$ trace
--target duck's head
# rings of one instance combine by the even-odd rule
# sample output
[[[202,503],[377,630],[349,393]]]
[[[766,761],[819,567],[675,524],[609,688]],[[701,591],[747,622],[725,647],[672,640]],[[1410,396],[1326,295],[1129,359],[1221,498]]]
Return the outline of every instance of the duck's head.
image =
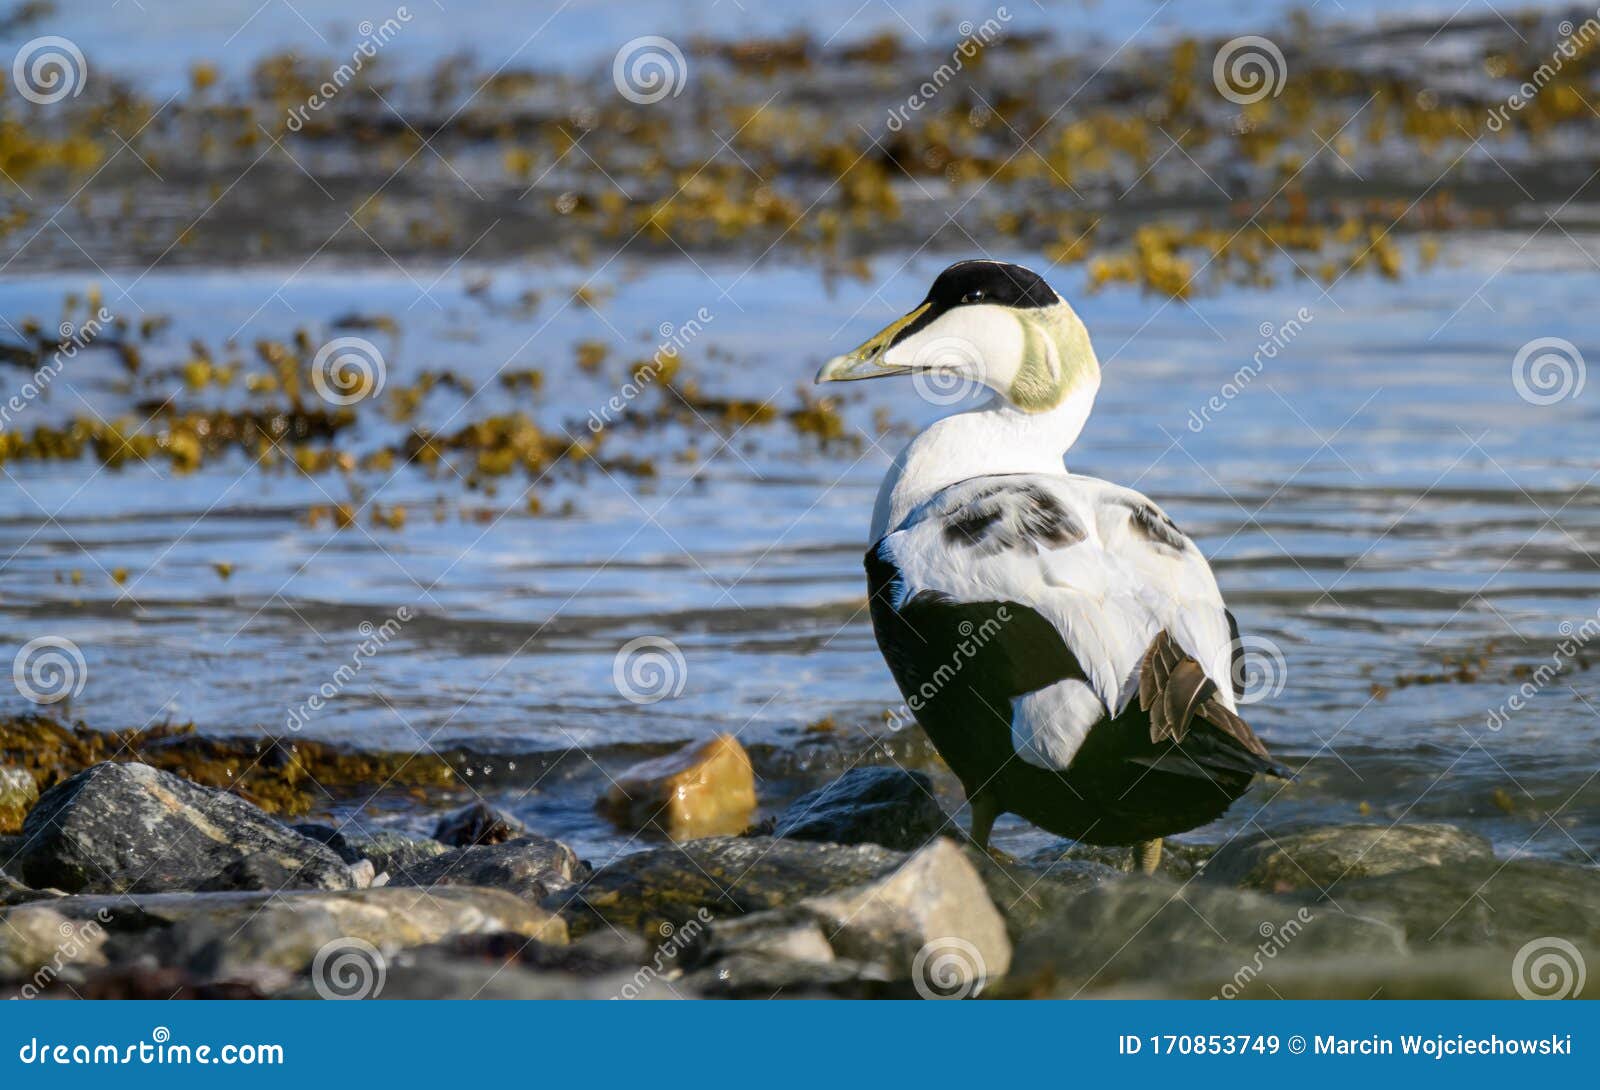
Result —
[[[916,372],[944,372],[983,384],[1016,409],[1032,413],[1054,409],[1072,394],[1099,386],[1099,367],[1085,327],[1071,307],[1037,273],[1017,265],[988,260],[966,260],[949,266],[938,276],[921,304],[849,353],[829,360],[818,373],[817,382],[856,380]]]

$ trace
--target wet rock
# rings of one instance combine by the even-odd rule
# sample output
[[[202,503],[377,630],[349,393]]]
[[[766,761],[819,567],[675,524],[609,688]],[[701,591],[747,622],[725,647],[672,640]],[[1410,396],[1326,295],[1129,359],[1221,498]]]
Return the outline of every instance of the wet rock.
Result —
[[[345,865],[329,848],[299,835],[236,796],[196,785],[143,764],[105,763],[94,766],[47,790],[28,816],[18,865],[23,881],[37,888],[55,887],[70,892],[146,892],[230,888],[349,888],[351,881]]]
[[[34,890],[0,871],[0,907],[22,904],[51,897],[51,893]]]
[[[107,939],[106,931],[97,920],[73,920],[49,905],[34,904],[3,910],[0,919],[0,981],[28,981],[39,991],[65,973],[104,964],[106,960],[101,950]]]
[[[599,807],[615,824],[630,830],[649,828],[676,841],[739,833],[748,826],[756,805],[754,775],[747,752],[731,735],[719,735],[701,744],[692,744],[670,754],[634,765],[617,776]]]
[[[1131,847],[1086,845],[1065,841],[1058,845],[1034,852],[1021,862],[1031,865],[1041,865],[1058,869],[1074,869],[1080,867],[1103,868],[1122,873],[1132,873],[1140,870]],[[1171,880],[1184,881],[1198,872],[1216,850],[1212,846],[1193,844],[1168,838],[1164,842],[1158,873]]]
[[[545,904],[563,913],[575,933],[582,934],[608,923],[653,938],[664,924],[677,927],[708,913],[716,917],[745,914],[779,907],[803,898],[844,889],[885,875],[904,861],[905,855],[873,845],[845,846],[763,838],[722,837],[706,839],[629,855],[601,869],[579,887],[546,900]]]
[[[373,862],[376,875],[393,874],[421,864],[449,850],[444,844],[432,839],[414,839],[389,830],[381,830],[368,836],[350,834],[345,838],[350,850]]]
[[[267,992],[283,989],[294,975],[305,971],[323,947],[353,939],[375,946],[386,960],[399,950],[436,943],[460,934],[511,933],[553,945],[566,943],[566,929],[560,918],[504,891],[444,886],[429,890],[387,887],[355,891],[249,892],[70,897],[51,902],[50,908],[74,919],[100,919],[110,938],[104,949],[113,963],[132,962],[179,968],[196,980],[234,980]]]
[[[502,844],[478,845],[450,850],[390,872],[390,886],[468,885],[506,890],[527,899],[536,901],[570,887],[589,875],[589,868],[563,843],[542,837],[524,836]]]
[[[1048,918],[1059,913],[1079,894],[1100,884],[1119,878],[1123,872],[1106,863],[1052,856],[1048,862],[997,861],[969,844],[963,849],[982,877],[991,900],[1006,920],[1008,934],[1014,944]]]
[[[1426,951],[1402,957],[1325,956],[1284,958],[1266,964],[1257,973],[1253,960],[1233,967],[1236,976],[1218,988],[1215,979],[1199,978],[1175,981],[1149,980],[1106,993],[1128,998],[1203,999],[1218,995],[1240,999],[1518,999],[1513,973],[1514,953],[1502,950],[1464,950]]]
[[[1323,902],[1350,912],[1386,919],[1402,929],[1412,946],[1515,949],[1548,937],[1558,937],[1584,951],[1590,965],[1600,964],[1600,873],[1590,868],[1536,860],[1500,862],[1492,859],[1448,866],[1413,869],[1402,873],[1339,882],[1329,889]]]
[[[623,971],[597,976],[535,971],[517,964],[498,964],[457,958],[444,951],[429,949],[401,953],[388,966],[382,989],[371,997],[376,999],[577,1000],[603,1000],[624,998],[665,999],[695,998],[694,993],[681,983],[674,984],[658,977],[647,977],[635,984],[633,972]],[[314,991],[301,983],[285,997],[315,995]]]
[[[708,998],[801,998],[809,996],[861,999],[888,997],[912,998],[915,994],[909,986],[897,988],[882,978],[874,967],[841,960],[826,961],[777,959],[740,953],[725,958],[708,967],[686,974],[681,984]]]
[[[159,1001],[182,1000],[244,1000],[270,998],[272,994],[250,983],[239,981],[212,981],[178,968],[126,964],[90,972],[64,996],[95,1000],[136,1000]]]
[[[652,947],[640,937],[603,929],[570,944],[547,943],[511,932],[460,934],[426,949],[437,950],[457,960],[475,960],[497,965],[512,963],[541,972],[558,972],[578,976],[600,976],[625,970],[631,972],[652,959]]]
[[[303,836],[323,844],[331,849],[347,864],[353,864],[364,858],[363,854],[349,842],[342,832],[332,826],[320,823],[300,823],[290,826],[293,830]]]
[[[976,990],[985,979],[1004,976],[1010,966],[1012,949],[1003,918],[995,907],[976,868],[952,841],[940,838],[917,852],[892,873],[857,887],[805,899],[799,907],[819,923],[837,957],[880,966],[891,979],[931,978],[931,958],[942,957],[953,949],[965,963],[959,970]]]
[[[433,839],[449,847],[464,847],[477,844],[492,845],[499,844],[526,834],[527,830],[521,822],[510,814],[479,801],[443,816],[434,830]]]
[[[1150,986],[1217,996],[1243,979],[1273,981],[1283,964],[1319,958],[1393,959],[1405,951],[1401,931],[1387,923],[1343,912],[1330,905],[1313,905],[1200,882],[1179,886],[1164,879],[1130,875],[1085,891],[1020,941],[1012,962],[1012,988],[1043,987],[1043,994],[1070,996],[1119,988]]]
[[[21,830],[27,813],[38,800],[38,790],[32,775],[22,769],[0,765],[0,834],[11,834]]]
[[[794,801],[775,822],[775,837],[846,844],[871,843],[902,851],[916,850],[942,832],[960,835],[934,796],[932,781],[927,775],[894,767],[853,768],[833,782]]]
[[[967,995],[976,995],[989,979],[1003,976],[1010,964],[1011,946],[1002,917],[992,903],[976,867],[952,841],[938,838],[885,875],[857,885],[740,918],[712,920],[708,940],[692,955],[698,970],[692,982],[706,994],[739,995],[784,989],[854,995],[887,994],[887,988],[863,989],[863,985],[911,982],[900,992],[919,995],[916,985],[939,992],[936,982]]]
[[[1273,892],[1287,892],[1304,889],[1320,891],[1342,880],[1396,873],[1421,867],[1440,867],[1492,859],[1492,848],[1486,839],[1446,824],[1414,824],[1410,825],[1341,825],[1270,834],[1232,842],[1217,851],[1201,872],[1205,880]]]

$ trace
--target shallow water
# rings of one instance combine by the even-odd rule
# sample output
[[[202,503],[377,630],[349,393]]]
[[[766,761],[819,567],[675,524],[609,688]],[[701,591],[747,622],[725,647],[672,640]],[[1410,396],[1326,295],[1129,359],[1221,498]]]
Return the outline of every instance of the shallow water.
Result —
[[[215,734],[295,733],[375,748],[469,750],[473,787],[598,859],[635,845],[591,813],[608,773],[644,753],[725,730],[753,747],[767,808],[858,759],[931,764],[914,731],[888,732],[882,713],[898,701],[866,620],[860,556],[876,485],[901,436],[826,450],[780,426],[719,435],[696,424],[698,461],[660,457],[654,482],[558,470],[537,487],[549,515],[527,515],[516,476],[489,497],[411,468],[351,475],[377,503],[409,507],[404,530],[306,525],[306,507],[351,498],[341,477],[261,473],[236,456],[182,477],[144,465],[10,463],[0,514],[0,630],[11,647],[46,634],[72,639],[88,664],[83,693],[54,709],[102,727],[191,720]],[[1304,280],[1171,302],[1119,288],[1086,295],[1077,268],[1050,272],[1093,331],[1106,378],[1096,412],[1069,465],[1147,491],[1201,544],[1246,635],[1265,640],[1268,697],[1246,709],[1253,727],[1300,778],[1256,787],[1223,822],[1188,835],[1215,842],[1250,821],[1269,829],[1304,820],[1447,820],[1484,831],[1502,850],[1587,862],[1600,825],[1592,755],[1600,735],[1598,674],[1581,669],[1585,647],[1519,711],[1507,711],[1519,664],[1537,667],[1595,616],[1597,509],[1594,390],[1539,406],[1518,395],[1512,362],[1527,341],[1558,336],[1592,352],[1593,236],[1451,235],[1437,263],[1396,283],[1354,274],[1326,291]],[[684,365],[706,390],[790,404],[819,364],[911,305],[951,254],[877,259],[868,283],[824,279],[808,266],[682,260],[610,265],[597,308],[562,303],[592,270],[561,266],[189,269],[95,276],[113,313],[171,315],[146,359],[178,361],[187,342],[318,334],[348,312],[393,315],[399,333],[364,332],[382,347],[392,385],[444,366],[479,381],[477,394],[434,393],[426,419],[443,428],[515,406],[573,430],[617,392],[623,367],[706,309]],[[130,407],[119,363],[92,349],[73,361],[21,423]],[[681,693],[648,705],[628,701],[613,677],[619,647],[640,636],[663,636],[682,650]],[[908,381],[851,385],[849,418],[870,433],[875,409],[915,425],[949,410],[923,401]],[[53,322],[65,294],[92,283],[78,274],[0,280],[0,315]],[[335,683],[363,636],[404,607],[415,612],[383,650]],[[552,379],[536,400],[501,389],[497,370],[546,365]],[[1224,386],[1292,318],[1301,326],[1232,396]],[[561,364],[584,338],[610,343],[613,358],[594,375]],[[1477,680],[1401,685],[1401,675],[1446,675],[1493,644]],[[1000,829],[999,843],[1021,853],[1050,842],[1019,824]],[[425,825],[414,804],[387,800],[384,818]],[[527,315],[510,304],[531,287],[547,300]],[[458,516],[463,500],[495,512],[488,522]],[[637,441],[680,450],[683,430]],[[337,691],[320,711],[305,704],[325,684]],[[1038,255],[995,253],[1044,268]]]
[[[2,46],[41,34],[68,34],[91,56],[115,57],[119,73],[167,94],[181,87],[190,64],[206,62],[242,71],[269,54],[287,49],[308,55],[345,56],[362,40],[363,26],[395,19],[401,28],[381,51],[386,71],[418,71],[443,58],[466,52],[499,63],[575,68],[609,65],[619,45],[643,35],[663,35],[681,43],[697,38],[727,40],[807,32],[825,43],[853,43],[888,32],[912,45],[936,43],[960,25],[994,19],[1017,31],[1069,34],[1074,50],[1112,52],[1136,37],[1146,42],[1175,34],[1259,33],[1280,28],[1292,12],[1308,10],[1319,18],[1355,22],[1395,16],[1394,5],[1384,0],[1343,0],[1333,5],[1286,0],[1140,0],[1134,3],[1083,0],[1047,5],[1028,3],[961,6],[938,0],[821,0],[802,6],[651,0],[621,5],[598,0],[568,0],[534,7],[502,0],[447,5],[428,0],[408,4],[329,0],[313,5],[234,0],[162,4],[159,20],[135,4],[105,4],[97,0],[58,0],[52,13],[0,40]],[[1471,22],[1494,15],[1450,0],[1409,0],[1403,14]],[[1565,9],[1567,4],[1523,3],[1518,9]]]

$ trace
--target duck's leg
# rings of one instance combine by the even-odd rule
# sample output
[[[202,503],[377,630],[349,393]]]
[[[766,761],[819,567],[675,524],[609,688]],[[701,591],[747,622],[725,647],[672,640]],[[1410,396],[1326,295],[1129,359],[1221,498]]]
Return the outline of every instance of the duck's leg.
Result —
[[[1137,843],[1134,848],[1134,858],[1140,871],[1147,875],[1154,875],[1158,869],[1162,855],[1163,838],[1155,838]]]
[[[971,838],[978,848],[992,855],[993,851],[988,844],[992,826],[1002,811],[998,803],[991,794],[980,790],[970,797],[969,802],[971,813]]]

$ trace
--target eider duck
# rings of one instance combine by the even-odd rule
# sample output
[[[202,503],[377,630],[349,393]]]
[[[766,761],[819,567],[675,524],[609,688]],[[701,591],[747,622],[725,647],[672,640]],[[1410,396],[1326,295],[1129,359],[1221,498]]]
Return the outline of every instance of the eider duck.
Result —
[[[1239,713],[1240,639],[1204,555],[1156,504],[1135,490],[1067,471],[1063,458],[1087,422],[1102,376],[1088,333],[1071,306],[1034,271],[997,261],[969,259],[943,270],[920,305],[854,350],[823,365],[818,383],[935,371],[983,384],[994,397],[931,424],[896,456],[877,496],[866,559],[871,619],[880,649],[910,709],[966,790],[974,842],[986,849],[995,818],[1011,812],[1054,834],[1097,845],[1131,845],[1147,873],[1160,862],[1161,838],[1213,821],[1244,793],[1256,774],[1286,775]]]

